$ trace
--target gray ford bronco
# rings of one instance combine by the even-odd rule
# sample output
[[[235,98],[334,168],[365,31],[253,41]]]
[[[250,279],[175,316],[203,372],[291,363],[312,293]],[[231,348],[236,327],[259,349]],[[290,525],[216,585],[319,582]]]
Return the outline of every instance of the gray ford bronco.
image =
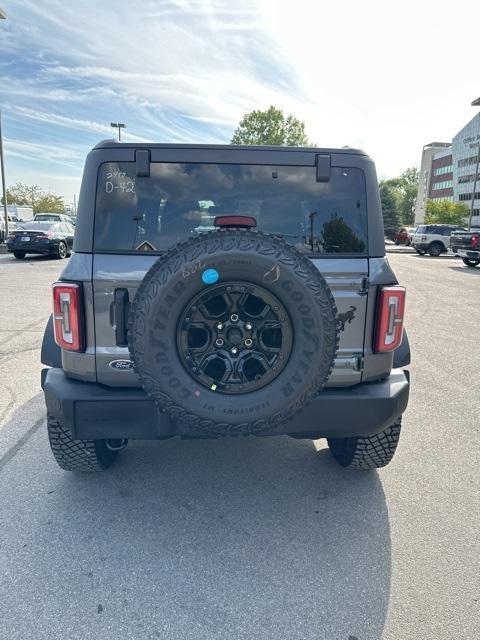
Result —
[[[42,386],[46,400],[50,446],[58,464],[65,470],[96,471],[109,467],[130,439],[203,438],[286,435],[296,438],[327,438],[332,455],[345,468],[370,469],[386,465],[394,455],[409,394],[409,344],[403,326],[405,291],[398,283],[385,256],[382,215],[374,163],[358,150],[206,145],[129,144],[106,141],[96,146],[87,157],[82,183],[72,257],[53,287],[53,314],[47,326],[42,347]]]

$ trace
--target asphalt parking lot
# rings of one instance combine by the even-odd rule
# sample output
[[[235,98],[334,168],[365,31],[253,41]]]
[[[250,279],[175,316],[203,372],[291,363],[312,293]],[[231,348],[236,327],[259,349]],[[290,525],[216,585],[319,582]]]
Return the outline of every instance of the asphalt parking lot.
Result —
[[[480,269],[468,269],[456,258],[392,254],[389,258],[401,283],[407,286],[407,326],[413,353],[411,398],[397,455],[390,466],[379,472],[347,472],[334,464],[324,442],[297,441],[287,438],[131,443],[115,467],[102,475],[80,476],[61,471],[49,453],[39,381],[41,336],[50,311],[50,285],[65,263],[40,257],[19,262],[9,255],[0,255],[0,639],[86,639],[365,640],[468,640],[480,637],[479,565]]]

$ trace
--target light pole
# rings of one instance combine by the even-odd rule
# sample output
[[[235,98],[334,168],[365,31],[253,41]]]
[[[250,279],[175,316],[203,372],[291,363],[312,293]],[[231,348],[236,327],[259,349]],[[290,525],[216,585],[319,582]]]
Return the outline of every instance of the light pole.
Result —
[[[122,128],[126,128],[126,124],[122,123],[117,123],[111,122],[110,125],[113,128],[117,128],[118,130],[118,137],[119,143],[121,140],[121,130]]]
[[[4,207],[5,233],[5,239],[8,234],[8,219],[7,204],[6,191],[5,176],[4,163],[3,144],[1,122],[1,111],[0,114],[0,164],[1,170],[2,188]],[[7,17],[6,12],[0,8],[0,19],[6,19]]]
[[[480,163],[480,139],[477,144],[477,156],[475,172],[474,177],[472,198],[470,208],[470,212],[468,230],[471,231],[472,220],[474,209],[474,205],[476,190],[479,169]],[[475,99],[477,100],[472,101],[471,106],[480,106],[480,98]]]
[[[3,204],[4,211],[5,231],[5,239],[8,235],[8,219],[7,202],[6,189],[5,174],[4,163],[3,142],[1,120],[1,111],[0,114],[0,155],[1,177],[2,182]]]

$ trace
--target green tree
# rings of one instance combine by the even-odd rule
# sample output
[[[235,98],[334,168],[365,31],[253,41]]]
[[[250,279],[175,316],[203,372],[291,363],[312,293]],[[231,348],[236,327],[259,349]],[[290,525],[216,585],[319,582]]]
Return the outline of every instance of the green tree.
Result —
[[[64,213],[64,205],[63,198],[52,193],[43,191],[39,185],[29,185],[19,182],[7,189],[7,204],[11,204],[24,205],[33,207],[34,213],[44,212],[55,213]]]
[[[398,206],[398,195],[395,191],[394,187],[391,186],[390,181],[382,181],[379,188],[385,232],[387,236],[398,229],[400,225]]]
[[[19,182],[8,188],[6,192],[7,198],[7,204],[12,204],[34,206],[35,202],[44,193],[39,185],[29,185]],[[3,196],[2,198],[2,204],[3,202]]]
[[[396,193],[398,213],[401,223],[407,226],[413,225],[414,221],[414,207],[418,189],[419,177],[419,170],[415,167],[405,169],[399,177],[390,179],[385,181],[387,185],[394,189]]]
[[[335,213],[331,217],[330,221],[324,223],[322,232],[323,244],[326,251],[330,253],[341,252],[348,252],[363,253],[365,250],[365,243],[357,237],[350,227],[344,222],[344,218]]]
[[[231,142],[232,144],[253,145],[309,146],[311,145],[305,131],[305,124],[292,115],[285,116],[282,110],[270,106],[267,110],[263,111],[259,110],[255,110],[245,115],[234,132]]]
[[[35,213],[43,212],[56,213],[64,213],[64,205],[63,198],[54,194],[50,193],[42,193],[41,197],[35,202],[33,209]]]
[[[432,200],[427,200],[426,208],[425,223],[430,224],[449,224],[461,226],[465,225],[465,219],[469,214],[468,206],[464,202],[457,203],[446,200]]]

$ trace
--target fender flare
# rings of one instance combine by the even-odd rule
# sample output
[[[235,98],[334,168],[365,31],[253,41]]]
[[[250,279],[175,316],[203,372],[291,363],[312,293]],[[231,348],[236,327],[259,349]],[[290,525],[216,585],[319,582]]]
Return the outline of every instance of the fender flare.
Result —
[[[54,338],[53,319],[53,315],[50,316],[46,326],[43,338],[41,350],[41,363],[48,366],[56,368],[62,368],[61,348],[56,343]]]
[[[408,336],[406,330],[404,330],[402,341],[399,347],[394,351],[393,364],[393,368],[402,368],[410,364],[411,360],[410,348],[409,343]]]

